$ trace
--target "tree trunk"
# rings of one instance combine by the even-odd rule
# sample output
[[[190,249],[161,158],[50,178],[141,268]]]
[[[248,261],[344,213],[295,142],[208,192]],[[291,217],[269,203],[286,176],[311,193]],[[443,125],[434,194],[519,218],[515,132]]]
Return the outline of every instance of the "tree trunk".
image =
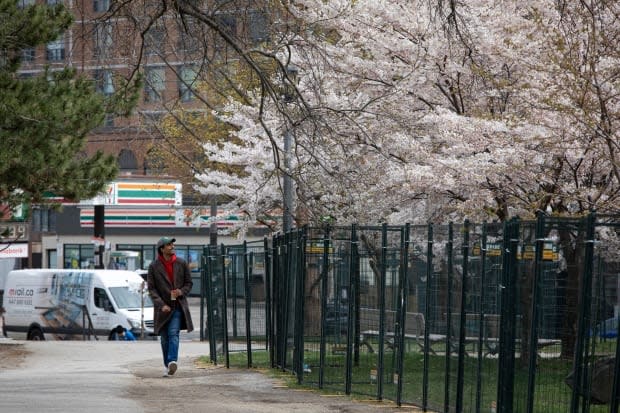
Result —
[[[583,255],[577,252],[577,246],[583,245],[584,234],[580,231],[577,235],[577,240],[573,239],[569,230],[560,231],[560,243],[566,263],[564,297],[564,316],[562,319],[562,328],[560,332],[560,338],[562,343],[561,358],[568,360],[572,360],[574,356],[578,329],[579,292],[583,288],[582,283]]]
[[[522,317],[516,320],[517,326],[517,335],[519,331],[518,325],[521,326],[519,339],[521,340],[520,351],[520,356],[517,361],[519,367],[527,367],[531,349],[529,348],[531,333],[531,324],[533,316],[532,312],[534,280],[535,270],[534,266],[535,260],[527,261],[527,263],[520,276],[519,282],[520,288],[520,302]]]
[[[304,326],[306,334],[311,335],[319,335],[321,330],[321,315],[320,292],[320,283],[321,275],[320,268],[317,262],[318,258],[309,255],[308,259],[307,272],[304,289],[305,290],[304,305],[304,318],[305,322]]]

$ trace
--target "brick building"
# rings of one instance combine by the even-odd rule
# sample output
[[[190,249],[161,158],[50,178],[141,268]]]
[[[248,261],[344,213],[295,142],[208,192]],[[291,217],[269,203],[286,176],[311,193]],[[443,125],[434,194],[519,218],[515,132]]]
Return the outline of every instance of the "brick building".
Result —
[[[171,204],[151,192],[142,201],[119,203],[119,197],[105,201],[105,246],[110,252],[124,250],[139,251],[139,267],[146,267],[152,258],[156,240],[163,235],[176,236],[180,254],[199,260],[202,246],[209,243],[210,235],[209,207],[194,194],[188,193],[187,176],[181,171],[177,174],[171,168],[162,168],[161,159],[153,156],[153,149],[166,143],[159,125],[164,116],[181,108],[197,111],[206,110],[197,90],[199,83],[208,80],[210,64],[235,59],[215,32],[189,18],[180,19],[170,10],[153,19],[165,2],[131,1],[121,11],[112,0],[69,0],[65,5],[74,13],[74,25],[58,39],[35,49],[24,49],[20,77],[40,75],[47,67],[52,70],[69,66],[91,79],[99,92],[110,97],[122,90],[125,81],[141,76],[143,84],[136,109],[126,118],[108,114],[104,123],[90,134],[84,152],[91,154],[99,150],[117,157],[120,170],[119,179],[112,184],[117,196],[123,185],[133,185],[136,191],[148,192],[155,186],[173,185],[176,200]],[[18,257],[14,267],[89,267],[97,264],[97,241],[93,242],[93,225],[83,218],[92,208],[91,200],[66,205],[59,211],[33,206],[25,233],[19,241],[28,243],[28,257]],[[246,2],[243,9],[232,6],[230,2],[204,2],[204,10],[229,33],[252,42],[261,42],[267,39],[267,14]],[[238,211],[218,211],[220,229],[228,227],[238,216]],[[265,227],[255,226],[249,233],[249,240],[260,240],[267,231]],[[218,242],[235,243],[240,242],[230,235],[220,235]],[[20,0],[20,5],[24,7],[42,0]],[[0,258],[0,269],[14,265]],[[47,4],[54,4],[59,0],[47,0]],[[194,217],[183,220],[179,216]]]

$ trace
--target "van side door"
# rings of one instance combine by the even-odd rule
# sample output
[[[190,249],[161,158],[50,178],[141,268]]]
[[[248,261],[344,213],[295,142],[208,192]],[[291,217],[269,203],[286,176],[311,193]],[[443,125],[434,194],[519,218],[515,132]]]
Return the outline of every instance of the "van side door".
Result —
[[[93,294],[93,304],[91,312],[91,319],[97,335],[108,335],[112,328],[117,326],[112,326],[112,321],[115,317],[115,311],[110,298],[107,292],[104,288],[94,287]]]

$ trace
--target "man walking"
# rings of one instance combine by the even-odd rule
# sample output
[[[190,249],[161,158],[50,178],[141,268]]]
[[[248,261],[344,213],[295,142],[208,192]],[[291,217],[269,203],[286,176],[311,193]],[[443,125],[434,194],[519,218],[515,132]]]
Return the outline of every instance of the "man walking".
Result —
[[[177,368],[179,348],[179,334],[181,330],[193,331],[193,326],[187,296],[190,292],[193,284],[189,267],[186,261],[176,256],[174,246],[175,238],[162,237],[157,243],[157,258],[152,261],[148,269],[147,281],[148,289],[154,304],[154,331],[156,335],[161,335],[160,339],[164,364],[166,370],[164,376],[171,376],[176,372]]]

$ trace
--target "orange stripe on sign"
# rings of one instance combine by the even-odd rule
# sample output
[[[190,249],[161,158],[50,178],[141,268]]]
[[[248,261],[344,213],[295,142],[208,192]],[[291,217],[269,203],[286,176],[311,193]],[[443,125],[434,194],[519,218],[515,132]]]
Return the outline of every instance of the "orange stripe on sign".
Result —
[[[152,184],[144,183],[120,183],[116,185],[120,189],[159,189],[174,190],[177,186],[174,184],[166,184],[150,183]]]

